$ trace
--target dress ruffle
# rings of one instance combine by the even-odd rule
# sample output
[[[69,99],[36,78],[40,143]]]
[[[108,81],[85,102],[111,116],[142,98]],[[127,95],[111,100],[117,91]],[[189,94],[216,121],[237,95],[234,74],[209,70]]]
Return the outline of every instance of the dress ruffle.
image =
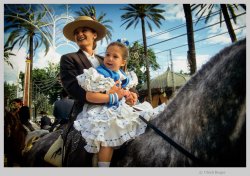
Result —
[[[76,77],[79,85],[85,90],[87,91],[96,92],[106,92],[112,88],[110,87],[113,87],[115,83],[113,79],[109,77],[106,78],[102,75],[96,71],[96,69],[91,67],[91,68],[83,70],[83,74],[79,75]],[[129,89],[136,86],[138,83],[138,79],[135,73],[133,71],[127,73],[128,75],[129,82],[127,86],[126,85],[126,89]],[[124,79],[124,77],[121,78]]]
[[[126,73],[129,80],[130,80],[127,86],[126,87],[127,90],[131,88],[136,86],[138,83],[138,78],[134,71],[131,71]]]
[[[158,114],[164,110],[165,104],[162,105],[154,109],[148,102],[144,102],[139,104],[132,107],[125,103],[125,98],[121,99],[118,106],[107,107],[106,105],[97,105],[85,104],[82,112],[78,114],[77,118],[74,122],[74,126],[76,130],[81,131],[82,136],[86,140],[87,144],[85,147],[86,152],[95,153],[99,152],[101,146],[107,146],[114,147],[119,146],[128,141],[144,133],[146,128],[146,124],[141,120],[140,121],[139,115],[143,116],[147,120],[155,118]],[[76,77],[80,85],[87,91],[102,92],[109,91],[111,87],[115,84],[112,78],[106,78],[97,72],[94,68],[84,69],[84,73]],[[127,86],[129,88],[134,87],[138,82],[137,75],[133,72],[127,75],[130,80]]]
[[[139,119],[139,115],[143,116],[146,120],[150,120],[155,118],[158,114],[164,110],[165,104],[153,109],[151,105],[147,102],[142,103],[135,106],[138,110],[140,109],[141,111],[137,111],[125,103],[125,97],[119,103],[118,107],[114,106],[108,109],[107,106],[93,105],[85,105],[82,112],[78,116],[74,124],[75,129],[82,132],[81,133],[87,144],[85,147],[86,151],[93,153],[97,153],[101,146],[109,146],[113,147],[122,145],[123,143],[136,137],[144,133],[147,125],[143,121]]]

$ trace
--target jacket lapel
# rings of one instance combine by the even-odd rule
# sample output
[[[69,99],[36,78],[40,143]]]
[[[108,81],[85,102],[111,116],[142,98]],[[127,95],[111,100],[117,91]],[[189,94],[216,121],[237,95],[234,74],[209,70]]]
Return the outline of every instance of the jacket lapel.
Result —
[[[81,61],[85,67],[85,68],[89,68],[93,66],[92,65],[91,62],[87,59],[86,55],[82,52],[83,51],[79,49],[77,53],[77,54],[79,57]],[[102,63],[103,65],[103,57],[98,55],[95,55],[95,56],[98,60],[101,66]]]
[[[82,63],[85,67],[85,68],[89,68],[92,67],[91,63],[90,62],[87,58],[85,54],[79,49],[77,53],[77,54],[79,57]]]
[[[103,57],[98,55],[95,55],[95,56],[98,60],[101,66],[102,63],[103,65]]]

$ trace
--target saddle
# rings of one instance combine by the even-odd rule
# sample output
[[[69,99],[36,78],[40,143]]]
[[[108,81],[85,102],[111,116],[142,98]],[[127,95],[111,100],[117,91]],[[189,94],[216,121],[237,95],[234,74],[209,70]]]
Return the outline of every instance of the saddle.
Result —
[[[60,167],[62,166],[63,154],[64,150],[63,149],[63,140],[61,135],[59,135],[59,137],[57,139],[51,146],[47,152],[44,157],[44,160],[54,166]]]

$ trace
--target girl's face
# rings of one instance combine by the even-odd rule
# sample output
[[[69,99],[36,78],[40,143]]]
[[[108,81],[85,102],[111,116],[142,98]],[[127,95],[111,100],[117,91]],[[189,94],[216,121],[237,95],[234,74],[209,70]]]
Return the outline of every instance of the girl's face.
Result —
[[[97,34],[90,29],[85,27],[81,27],[77,28],[74,32],[75,41],[80,48],[84,50],[85,48],[89,46],[92,47],[95,39],[97,36]]]
[[[123,66],[124,66],[126,62],[123,58],[123,52],[120,47],[116,46],[111,46],[106,50],[106,54],[104,58],[104,65],[108,68],[113,71],[118,71],[122,65]]]

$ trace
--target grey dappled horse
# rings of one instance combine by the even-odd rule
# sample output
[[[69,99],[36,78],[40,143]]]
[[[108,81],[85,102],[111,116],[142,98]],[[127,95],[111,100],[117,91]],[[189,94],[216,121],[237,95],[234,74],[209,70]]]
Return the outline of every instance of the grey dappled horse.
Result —
[[[150,122],[173,140],[197,158],[204,162],[203,164],[193,161],[184,155],[158,135],[153,130],[148,128],[144,134],[122,146],[120,149],[115,150],[111,166],[128,167],[164,167],[187,166],[200,166],[204,166],[236,167],[246,167],[246,40],[244,39],[225,48],[212,58],[183,86],[161,114]],[[92,155],[88,153],[84,150],[84,141],[79,133],[72,128],[67,137],[66,144],[66,154],[64,166],[91,166],[91,161]],[[31,161],[30,166],[42,166],[42,160],[41,160],[51,144],[58,137],[59,133],[54,132],[38,141],[31,150],[29,157],[36,161]]]

